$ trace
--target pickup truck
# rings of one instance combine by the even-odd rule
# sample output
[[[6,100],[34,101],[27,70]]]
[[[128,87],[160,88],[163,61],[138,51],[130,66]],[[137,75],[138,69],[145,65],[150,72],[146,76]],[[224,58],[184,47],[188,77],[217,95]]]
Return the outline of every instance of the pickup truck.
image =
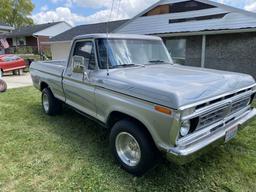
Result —
[[[192,67],[174,64],[161,38],[153,36],[118,34],[93,34],[80,36],[74,38],[68,60],[62,61],[33,62],[30,67],[31,74],[34,86],[42,92],[42,106],[45,113],[49,115],[55,115],[60,113],[63,104],[70,106],[78,112],[95,120],[110,131],[110,147],[115,158],[122,168],[130,173],[138,176],[143,174],[155,165],[159,157],[164,155],[168,160],[181,164],[191,161],[204,152],[219,144],[228,142],[235,137],[237,132],[243,124],[247,123],[256,116],[256,110],[252,106],[256,91],[256,82],[250,75],[216,70]]]

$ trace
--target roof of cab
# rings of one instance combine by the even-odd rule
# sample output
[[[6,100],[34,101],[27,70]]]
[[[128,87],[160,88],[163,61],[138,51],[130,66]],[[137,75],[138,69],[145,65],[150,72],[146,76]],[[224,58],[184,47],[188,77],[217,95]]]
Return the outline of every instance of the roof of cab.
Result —
[[[146,35],[139,35],[129,34],[125,34],[109,33],[110,34],[104,33],[99,33],[95,34],[90,34],[84,35],[80,35],[72,39],[75,40],[88,38],[95,39],[101,38],[116,39],[134,39],[151,40],[161,40],[161,38],[156,36]]]

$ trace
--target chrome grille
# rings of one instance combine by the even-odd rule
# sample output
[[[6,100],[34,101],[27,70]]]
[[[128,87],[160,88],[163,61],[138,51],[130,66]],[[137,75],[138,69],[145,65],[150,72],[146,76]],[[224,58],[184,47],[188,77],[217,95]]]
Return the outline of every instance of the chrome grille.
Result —
[[[211,125],[217,122],[222,120],[226,117],[240,111],[248,106],[250,102],[250,97],[246,96],[246,97],[241,98],[238,100],[234,100],[232,101],[232,98],[230,98],[232,102],[230,102],[230,104],[225,106],[223,106],[210,112],[206,114],[204,114],[199,117],[199,122],[197,128],[198,129],[200,129]]]
[[[219,121],[223,119],[226,113],[227,107],[226,108],[222,108],[209,113],[200,117],[199,126],[199,128],[205,127]]]
[[[246,105],[247,107],[250,101],[250,98],[243,98],[243,99],[233,102],[232,105],[230,113],[232,114],[239,111],[240,110],[246,107]]]

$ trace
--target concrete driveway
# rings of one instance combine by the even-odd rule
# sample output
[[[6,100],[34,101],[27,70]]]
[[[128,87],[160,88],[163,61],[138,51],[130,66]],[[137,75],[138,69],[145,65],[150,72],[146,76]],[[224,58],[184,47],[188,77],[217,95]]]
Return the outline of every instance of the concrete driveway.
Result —
[[[16,75],[6,75],[1,78],[4,79],[6,81],[7,85],[7,89],[17,88],[21,87],[32,86],[32,80],[29,73],[24,73],[24,74],[20,76]]]

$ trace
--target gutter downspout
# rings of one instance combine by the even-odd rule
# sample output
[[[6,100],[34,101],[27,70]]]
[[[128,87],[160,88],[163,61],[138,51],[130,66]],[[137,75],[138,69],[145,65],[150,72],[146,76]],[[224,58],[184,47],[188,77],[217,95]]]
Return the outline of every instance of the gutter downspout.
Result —
[[[205,59],[206,45],[206,35],[203,35],[202,38],[202,46],[201,61],[201,67],[204,68],[205,68]]]
[[[40,54],[40,47],[39,42],[40,44],[38,36],[34,36],[34,34],[33,37],[35,37],[37,40],[37,44],[38,54]]]

